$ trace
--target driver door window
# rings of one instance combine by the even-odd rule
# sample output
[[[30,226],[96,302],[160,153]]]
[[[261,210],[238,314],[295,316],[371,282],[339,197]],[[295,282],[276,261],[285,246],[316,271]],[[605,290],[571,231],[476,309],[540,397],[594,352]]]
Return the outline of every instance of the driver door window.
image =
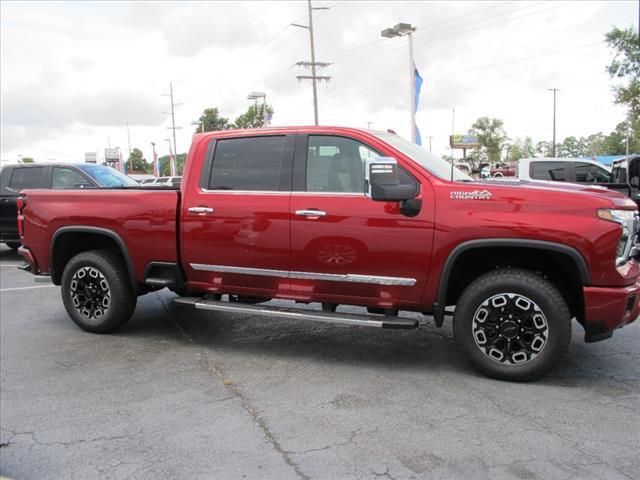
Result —
[[[574,165],[575,170],[576,182],[583,183],[594,183],[598,182],[607,183],[612,181],[611,174],[604,169],[594,164],[579,162]]]
[[[52,189],[64,189],[83,188],[92,187],[92,185],[84,176],[73,170],[66,168],[54,168],[52,178]]]
[[[309,136],[306,169],[306,192],[358,193],[364,194],[364,177],[365,163],[368,158],[381,156],[378,152],[355,140],[343,137],[325,136]],[[416,186],[416,181],[400,166],[399,171],[399,180],[401,184],[411,184]]]

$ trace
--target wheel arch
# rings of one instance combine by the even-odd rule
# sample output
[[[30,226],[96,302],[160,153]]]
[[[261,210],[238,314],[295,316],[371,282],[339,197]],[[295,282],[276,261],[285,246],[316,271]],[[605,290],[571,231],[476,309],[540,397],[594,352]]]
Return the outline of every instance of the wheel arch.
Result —
[[[437,324],[441,325],[444,319],[446,306],[454,304],[464,288],[480,274],[502,267],[522,267],[537,270],[536,260],[541,263],[539,270],[556,278],[563,273],[569,275],[571,281],[569,286],[565,287],[554,282],[561,292],[571,302],[570,309],[580,322],[584,317],[584,305],[582,286],[591,285],[591,275],[585,259],[580,252],[571,246],[549,241],[508,238],[495,238],[491,239],[477,239],[464,242],[458,245],[451,251],[442,268],[433,309],[433,315]],[[465,276],[459,270],[472,260],[479,260],[479,265],[473,265],[471,274]],[[525,253],[529,256],[517,258],[517,254]]]
[[[50,251],[50,267],[52,282],[56,285],[60,285],[63,270],[70,259],[77,254],[86,251],[97,249],[109,249],[120,255],[124,261],[133,291],[137,292],[137,282],[134,268],[125,243],[117,233],[109,229],[100,227],[78,226],[60,227],[52,236]]]

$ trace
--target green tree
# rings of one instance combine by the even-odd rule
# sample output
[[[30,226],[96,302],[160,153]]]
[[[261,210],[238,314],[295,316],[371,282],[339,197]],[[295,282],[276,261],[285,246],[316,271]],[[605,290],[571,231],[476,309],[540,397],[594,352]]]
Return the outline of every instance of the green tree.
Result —
[[[199,119],[203,127],[198,126],[194,133],[196,133],[211,131],[223,130],[231,128],[233,126],[229,123],[229,119],[224,117],[220,116],[218,108],[209,108],[205,109]]]
[[[637,125],[640,121],[640,43],[637,30],[633,27],[622,29],[616,27],[606,34],[606,42],[613,51],[614,56],[606,70],[612,78],[621,79],[624,83],[613,87],[616,103],[627,106],[632,129],[636,129]]]
[[[21,163],[35,163],[34,159],[31,157],[22,157],[21,159]]]
[[[134,148],[125,164],[125,168],[127,172],[134,173],[152,173],[153,170],[153,166],[145,160],[142,152],[139,148]]]
[[[523,138],[517,138],[511,146],[510,146],[507,160],[511,161],[515,161],[519,160],[523,158],[530,158],[535,156],[536,150],[532,138],[527,136]]]
[[[165,155],[159,158],[160,164],[160,176],[170,176],[170,168],[169,155]],[[186,153],[176,155],[176,175],[181,176],[184,170],[184,166],[186,158]]]
[[[583,152],[583,156],[592,157],[607,154],[606,145],[606,137],[602,132],[598,132],[598,133],[590,135],[584,139],[585,147]]]
[[[489,162],[494,163],[500,161],[500,154],[508,139],[503,127],[503,121],[498,119],[486,117],[481,117],[474,122],[469,132],[478,136],[480,145],[480,152]]]
[[[249,107],[246,112],[237,117],[234,123],[234,128],[260,128],[266,126],[265,117],[270,118],[273,114],[273,109],[270,105],[254,104]]]
[[[556,152],[557,157],[568,157],[575,158],[580,157],[585,155],[585,142],[584,138],[578,139],[574,136],[570,136],[565,138],[563,142],[557,145]]]
[[[627,127],[627,122],[621,122],[616,126],[615,130],[604,138],[604,148],[607,155],[622,155],[626,154],[626,143],[628,134]],[[629,148],[629,152],[640,152],[640,122],[636,122],[635,131],[628,136],[630,141]]]

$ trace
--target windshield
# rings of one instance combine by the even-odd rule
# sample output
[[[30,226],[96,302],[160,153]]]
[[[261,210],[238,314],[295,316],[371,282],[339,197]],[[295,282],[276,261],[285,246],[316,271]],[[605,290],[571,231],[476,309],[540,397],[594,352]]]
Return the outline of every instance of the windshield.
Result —
[[[139,185],[136,181],[112,168],[107,166],[83,164],[77,166],[99,183],[99,185],[107,187],[132,186]]]
[[[377,137],[390,145],[419,164],[428,171],[441,179],[450,180],[452,173],[452,165],[448,162],[418,145],[393,134],[385,132],[371,132]],[[457,168],[453,166],[453,179],[459,181],[472,181],[474,179]]]

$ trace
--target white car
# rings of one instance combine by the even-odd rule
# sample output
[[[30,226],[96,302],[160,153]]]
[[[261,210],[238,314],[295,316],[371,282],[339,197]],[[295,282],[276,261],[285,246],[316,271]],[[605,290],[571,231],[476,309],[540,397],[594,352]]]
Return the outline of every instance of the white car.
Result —
[[[179,188],[181,183],[181,176],[168,176],[166,177],[158,177],[148,182],[144,182],[144,186],[155,187],[166,186],[170,186]]]
[[[605,165],[589,159],[569,158],[526,158],[518,161],[517,178],[524,180],[535,180],[558,181],[577,183],[612,183],[612,173]]]

